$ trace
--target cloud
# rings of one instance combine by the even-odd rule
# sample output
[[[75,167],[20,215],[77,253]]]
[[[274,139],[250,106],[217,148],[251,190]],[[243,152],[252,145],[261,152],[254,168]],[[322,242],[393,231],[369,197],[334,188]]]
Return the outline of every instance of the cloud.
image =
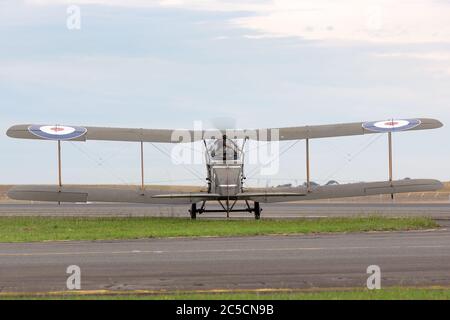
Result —
[[[450,52],[442,51],[431,51],[429,52],[399,52],[377,53],[372,55],[379,58],[393,59],[410,60],[414,60],[421,63],[415,67],[421,68],[426,72],[439,77],[446,76],[450,76]]]
[[[277,36],[298,37],[309,40],[338,41],[358,41],[376,43],[417,43],[450,42],[450,25],[447,20],[450,15],[450,3],[445,1],[429,0],[376,0],[372,1],[350,0],[317,0],[313,2],[304,0],[282,0],[266,1],[244,0],[240,1],[226,0],[156,0],[152,1],[136,0],[27,0],[27,3],[35,5],[64,5],[72,4],[87,5],[91,4],[112,6],[182,8],[192,10],[231,11],[249,11],[249,16],[232,19],[228,22],[237,27],[252,30],[266,36]]]
[[[438,62],[441,61],[450,62],[450,52],[446,52],[443,51],[439,52],[400,52],[382,53],[378,53],[373,55],[377,57],[388,58],[401,58],[414,59],[432,61]]]
[[[240,1],[236,0],[229,0],[225,1],[221,0],[129,0],[125,1],[121,0],[25,0],[27,4],[44,6],[49,5],[102,5],[109,6],[132,7],[150,7],[185,8],[195,10],[227,11],[259,11],[266,7],[269,1],[249,0]]]
[[[450,42],[450,26],[448,22],[450,7],[449,3],[433,1],[406,1],[402,0],[392,1],[383,0],[374,2],[355,0],[334,1],[326,0],[319,0],[314,2],[287,0],[280,0],[274,2],[272,7],[259,15],[235,19],[233,23],[240,27],[251,29],[267,34],[299,37],[310,40],[353,41],[360,41],[378,43],[416,43],[439,42]]]
[[[61,122],[97,125],[141,127],[190,127],[192,119],[204,119],[224,115],[239,118],[239,126],[250,127],[286,126],[380,119],[394,117],[434,116],[450,123],[448,110],[450,71],[448,47],[448,4],[431,0],[354,1],[349,0],[333,1],[318,0],[314,2],[281,0],[273,1],[206,1],[80,0],[60,1],[52,0],[0,1],[0,19],[9,36],[2,45],[0,67],[0,87],[3,105],[8,106],[3,121],[4,128],[16,122]],[[401,172],[403,177],[412,173],[448,178],[445,169],[450,151],[440,148],[449,131],[447,127],[439,131],[399,136],[399,148],[404,145]],[[39,169],[52,161],[53,153],[33,143],[22,145],[3,136],[2,144],[10,158],[3,159],[2,166],[11,168],[3,179],[16,183],[24,175],[18,170],[23,166],[21,152],[34,146],[40,162],[33,164]],[[359,167],[350,166],[338,179],[378,179],[376,172],[366,168],[383,168],[384,141],[380,140],[380,151],[370,150]],[[336,144],[341,142],[326,140],[315,142],[316,177],[326,176],[335,167],[330,162],[330,143]],[[65,28],[65,5],[82,4],[82,12],[87,13],[86,28],[78,33],[69,33]],[[82,156],[74,153],[72,167],[67,163],[68,172],[79,183],[81,177],[94,183],[99,178],[97,170],[79,162]],[[165,179],[166,159],[151,163],[158,169],[148,175],[153,179]],[[50,168],[36,176],[22,178],[24,183],[43,183],[53,174]],[[284,168],[286,176],[299,177],[298,171],[292,170],[299,158],[291,158]],[[102,150],[98,145],[91,146],[94,151],[110,153],[121,145],[105,145]],[[356,140],[342,138],[342,149],[353,151]],[[123,166],[123,176],[135,178],[134,172],[118,160],[117,167]],[[318,41],[323,46],[303,45],[301,39]],[[418,164],[429,161],[434,165],[418,171]],[[433,76],[444,71],[448,74],[444,79]],[[173,179],[184,177],[182,172],[176,171]],[[417,160],[417,145],[424,149]],[[21,27],[6,29],[10,23]],[[117,182],[107,175],[106,181]]]

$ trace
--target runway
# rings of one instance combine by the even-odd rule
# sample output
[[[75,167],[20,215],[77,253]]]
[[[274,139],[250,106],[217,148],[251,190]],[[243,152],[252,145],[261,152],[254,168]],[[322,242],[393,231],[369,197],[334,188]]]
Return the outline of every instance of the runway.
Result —
[[[296,288],[364,287],[368,276],[365,271],[369,265],[380,265],[382,272],[382,284],[386,286],[399,285],[450,285],[450,231],[444,229],[437,231],[421,232],[371,233],[332,235],[225,238],[171,239],[154,239],[130,241],[58,242],[23,244],[0,244],[0,292],[21,292],[66,291],[66,268],[70,265],[78,265],[82,270],[82,290],[184,290],[239,289]],[[399,216],[430,216],[438,220],[442,227],[450,227],[450,203],[289,203],[263,206],[262,218],[327,217],[377,214]],[[53,204],[0,204],[0,216],[141,216],[188,217],[186,206],[155,206],[120,204],[64,204],[60,206]],[[224,214],[208,213],[198,218],[224,218]],[[251,214],[233,213],[232,218],[252,218]]]
[[[363,215],[377,215],[375,214],[402,216],[429,216],[438,219],[450,219],[450,202],[442,203],[374,203],[349,202],[345,203],[323,203],[305,202],[303,203],[262,204],[262,218],[283,218],[316,217],[348,216]],[[0,216],[103,216],[107,217],[118,216],[142,216],[165,217],[188,217],[188,206],[169,206],[126,204],[64,204],[59,206],[55,204],[0,204]],[[225,218],[225,213],[205,213],[198,218]],[[231,218],[253,218],[250,213],[231,213]]]
[[[0,291],[5,292],[38,292],[66,290],[66,269],[70,264],[81,267],[81,280],[82,290],[197,290],[219,289],[297,288],[364,287],[368,276],[365,271],[369,265],[377,265],[381,267],[382,286],[403,286],[450,285],[450,232],[446,230],[435,231],[297,236],[275,236],[232,238],[166,239],[153,239],[129,241],[65,242],[10,244],[0,244]]]

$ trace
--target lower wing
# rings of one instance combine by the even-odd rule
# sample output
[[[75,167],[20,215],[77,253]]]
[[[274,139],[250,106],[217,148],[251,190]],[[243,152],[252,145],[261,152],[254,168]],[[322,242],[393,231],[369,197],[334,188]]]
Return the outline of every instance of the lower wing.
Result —
[[[307,200],[314,200],[340,198],[366,196],[388,194],[392,194],[416,192],[427,192],[441,190],[444,186],[440,181],[427,179],[415,180],[403,180],[390,182],[390,181],[363,183],[314,187],[309,193],[305,187],[298,187],[274,189],[280,191],[278,196],[272,189],[267,189],[267,194],[261,193],[258,195],[251,196],[249,200],[266,203],[283,202]],[[250,190],[249,194],[255,193],[257,189]],[[291,192],[291,195],[286,196],[281,194]]]
[[[147,190],[143,193],[140,189],[120,188],[111,188],[87,186],[65,186],[31,185],[14,187],[7,193],[11,199],[20,200],[62,202],[114,202],[183,205],[207,201],[224,200],[228,197],[203,192],[187,193],[180,192],[165,195],[162,190]],[[391,182],[387,181],[383,182],[361,183],[332,186],[323,186],[315,188],[308,192],[305,187],[274,189],[248,189],[248,192],[241,193],[228,199],[254,201],[268,203],[339,198],[388,194],[435,191],[443,188],[443,184],[436,180],[403,180]]]
[[[168,190],[159,190],[151,189],[143,191],[137,188],[121,187],[114,188],[87,186],[80,185],[76,186],[68,186],[32,185],[24,185],[20,186],[16,186],[9,190],[8,197],[15,200],[41,201],[58,202],[78,203],[89,202],[103,202],[136,203],[184,205],[214,199],[214,195],[200,192],[192,193],[183,193],[181,192],[165,196],[162,194]]]

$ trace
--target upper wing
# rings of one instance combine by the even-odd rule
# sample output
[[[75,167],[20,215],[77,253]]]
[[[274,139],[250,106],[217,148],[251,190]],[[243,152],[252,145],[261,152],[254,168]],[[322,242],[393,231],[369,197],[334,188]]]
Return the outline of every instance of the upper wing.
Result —
[[[177,131],[168,129],[143,129],[121,128],[93,127],[61,126],[62,125],[16,125],[7,130],[8,137],[23,139],[58,140],[84,141],[89,140],[140,142],[163,142],[168,143],[180,141],[172,141],[172,135]],[[185,134],[192,136],[193,132],[188,130],[183,130]]]
[[[393,120],[339,124],[311,126],[284,128],[279,128],[280,141],[285,140],[294,140],[311,139],[324,138],[361,135],[378,133],[395,132],[417,130],[423,130],[436,129],[442,127],[443,125],[439,120],[422,118],[423,119]]]
[[[142,129],[120,128],[92,127],[65,126],[57,125],[17,125],[10,128],[7,132],[8,137],[27,139],[84,141],[89,140],[145,142],[178,143],[194,142],[206,139],[218,139],[225,135],[231,139],[247,139],[263,141],[280,141],[310,139],[359,135],[388,132],[435,129],[444,126],[439,120],[421,118],[423,119],[393,120],[327,125],[280,128],[256,129],[203,130],[199,131],[179,129]]]

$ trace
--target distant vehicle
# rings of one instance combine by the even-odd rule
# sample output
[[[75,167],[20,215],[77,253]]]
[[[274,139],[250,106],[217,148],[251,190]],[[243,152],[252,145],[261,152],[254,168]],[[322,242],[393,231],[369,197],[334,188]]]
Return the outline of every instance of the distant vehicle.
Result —
[[[327,182],[326,185],[327,186],[335,185],[339,185],[339,182],[338,182],[334,180],[331,180]]]
[[[276,186],[276,188],[288,188],[292,187],[292,184],[290,183],[288,184],[284,184]]]
[[[313,181],[312,181],[309,183],[310,187],[318,187],[321,185]],[[305,187],[306,187],[308,186],[308,182],[306,182],[302,185]]]
[[[191,205],[190,213],[191,219],[196,219],[197,213],[218,212],[225,212],[228,218],[230,212],[243,212],[254,213],[256,219],[260,218],[261,210],[260,203],[270,203],[363,196],[412,192],[435,191],[442,188],[442,182],[435,180],[408,180],[392,181],[392,132],[435,129],[444,126],[440,121],[432,119],[406,119],[326,125],[264,129],[179,130],[171,129],[144,129],[48,125],[25,124],[11,127],[7,132],[8,136],[14,138],[47,140],[57,142],[58,158],[58,185],[36,185],[14,186],[7,195],[12,199],[21,200],[63,202],[111,202],[180,205]],[[315,139],[360,135],[387,134],[389,141],[389,181],[339,185],[331,184],[322,186],[310,180],[310,140]],[[61,175],[61,145],[63,141],[84,142],[89,140],[135,142],[140,144],[141,186],[134,188],[125,187],[115,188],[96,187],[83,185],[63,185]],[[146,188],[144,181],[144,143],[192,143],[197,141],[203,142],[206,161],[206,191],[188,193],[180,189],[170,193],[163,190]],[[282,191],[271,188],[253,188],[245,186],[244,159],[244,147],[248,140],[273,142],[280,141],[306,140],[306,164],[307,182],[302,186],[286,186]],[[207,210],[205,205],[210,202],[218,202],[221,207]]]

